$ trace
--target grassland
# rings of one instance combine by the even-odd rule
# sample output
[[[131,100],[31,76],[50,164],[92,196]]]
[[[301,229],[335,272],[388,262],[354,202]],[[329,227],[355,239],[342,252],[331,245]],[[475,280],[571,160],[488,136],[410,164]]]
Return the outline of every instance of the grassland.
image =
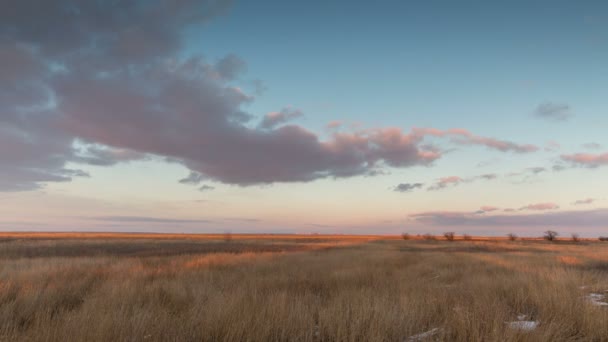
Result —
[[[585,241],[579,243],[493,240],[449,241],[402,240],[398,238],[322,236],[91,234],[16,234],[0,234],[0,340],[31,341],[412,341],[608,341],[608,306],[602,305],[604,292],[608,289],[608,243]],[[511,322],[533,322],[536,328],[525,330]]]

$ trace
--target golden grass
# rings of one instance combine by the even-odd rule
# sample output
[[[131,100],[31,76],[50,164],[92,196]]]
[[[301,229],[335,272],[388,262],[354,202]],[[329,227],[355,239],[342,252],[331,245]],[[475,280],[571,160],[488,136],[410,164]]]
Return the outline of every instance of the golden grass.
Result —
[[[394,238],[336,236],[234,236],[228,243],[221,234],[216,236],[89,234],[63,235],[12,234],[0,242],[0,340],[41,341],[407,341],[408,337],[438,328],[428,340],[455,341],[608,341],[608,309],[593,304],[584,296],[608,290],[608,244],[585,242],[577,244],[560,244],[537,241],[405,241]],[[512,329],[506,322],[517,321],[519,315],[540,323],[534,331]]]

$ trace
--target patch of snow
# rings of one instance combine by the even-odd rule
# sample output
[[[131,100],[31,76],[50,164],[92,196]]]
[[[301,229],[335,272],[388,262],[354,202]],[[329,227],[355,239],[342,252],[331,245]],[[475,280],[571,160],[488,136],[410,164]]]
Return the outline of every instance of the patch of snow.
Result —
[[[528,315],[522,314],[521,314],[517,316],[518,321],[523,321],[527,319],[528,317]]]
[[[608,306],[608,303],[604,300],[606,300],[606,296],[602,294],[596,293],[592,293],[586,296],[586,297],[591,304],[597,306]]]
[[[434,328],[430,330],[429,331],[414,335],[409,337],[406,341],[412,341],[410,342],[417,341],[423,341],[426,339],[441,333],[443,329],[438,328]]]
[[[518,321],[510,322],[505,322],[508,324],[510,328],[523,331],[531,331],[535,330],[538,326],[540,322],[534,321],[527,321],[522,320]]]

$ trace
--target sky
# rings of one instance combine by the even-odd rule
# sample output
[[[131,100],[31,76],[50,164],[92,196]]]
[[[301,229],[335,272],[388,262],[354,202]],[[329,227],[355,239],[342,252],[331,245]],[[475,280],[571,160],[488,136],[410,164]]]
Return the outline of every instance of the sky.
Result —
[[[74,231],[393,234],[455,231],[459,234],[540,236],[544,230],[553,229],[563,235],[608,236],[608,136],[608,4],[604,1],[376,1],[279,1],[167,0],[134,1],[8,0],[0,14],[0,231]]]

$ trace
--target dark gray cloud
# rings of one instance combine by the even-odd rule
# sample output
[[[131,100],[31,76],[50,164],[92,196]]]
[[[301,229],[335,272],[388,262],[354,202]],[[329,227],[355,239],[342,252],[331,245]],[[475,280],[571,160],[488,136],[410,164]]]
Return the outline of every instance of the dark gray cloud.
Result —
[[[203,192],[210,191],[215,189],[215,187],[208,185],[201,185],[203,186],[199,187],[199,191]]]
[[[394,190],[392,191],[405,193],[406,192],[410,192],[416,189],[421,188],[425,185],[422,183],[401,183],[399,184],[392,189]]]
[[[534,112],[534,116],[543,119],[554,121],[564,121],[572,117],[571,107],[567,104],[563,104],[550,102],[546,102],[539,105]]]
[[[190,172],[188,176],[184,178],[179,180],[179,183],[193,185],[197,185],[202,182],[205,178],[205,176],[197,172]]]

